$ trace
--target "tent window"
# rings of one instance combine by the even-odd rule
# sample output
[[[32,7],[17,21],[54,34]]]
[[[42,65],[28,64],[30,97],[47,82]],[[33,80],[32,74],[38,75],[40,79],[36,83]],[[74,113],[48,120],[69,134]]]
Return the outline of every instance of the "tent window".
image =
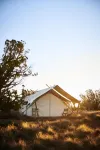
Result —
[[[39,116],[38,112],[39,112],[38,108],[32,108],[32,116],[34,117],[38,117]]]

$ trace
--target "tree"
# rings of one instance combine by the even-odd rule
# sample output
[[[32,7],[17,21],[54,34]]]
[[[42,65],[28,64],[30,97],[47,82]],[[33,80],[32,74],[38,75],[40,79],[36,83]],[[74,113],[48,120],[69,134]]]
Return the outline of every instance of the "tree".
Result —
[[[29,75],[33,75],[31,69],[27,64],[27,60],[28,60],[27,54],[29,51],[30,50],[25,50],[25,42],[23,41],[10,40],[6,40],[5,42],[4,53],[2,56],[2,58],[0,60],[0,110],[4,111],[8,111],[12,109],[18,110],[21,106],[22,105],[26,102],[24,100],[25,94],[24,96],[23,92],[19,95],[17,91],[17,90],[14,89],[16,85],[17,86],[21,82],[23,78],[29,76]],[[38,74],[33,74],[36,75]]]
[[[94,91],[90,89],[88,90],[87,90],[85,95],[81,94],[80,96],[82,100],[81,104],[81,108],[83,108],[87,110],[96,110],[100,109],[100,90],[98,90]]]

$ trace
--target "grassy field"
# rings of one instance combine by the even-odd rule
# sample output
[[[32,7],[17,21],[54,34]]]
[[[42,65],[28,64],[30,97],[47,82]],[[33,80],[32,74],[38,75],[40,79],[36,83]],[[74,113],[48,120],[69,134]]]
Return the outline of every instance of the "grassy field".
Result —
[[[26,121],[25,118],[21,120],[7,119],[0,119],[0,150],[51,150],[100,150],[100,111],[96,111],[98,112],[85,112],[75,113],[65,118],[42,118],[38,120],[36,118],[35,120],[26,118]]]

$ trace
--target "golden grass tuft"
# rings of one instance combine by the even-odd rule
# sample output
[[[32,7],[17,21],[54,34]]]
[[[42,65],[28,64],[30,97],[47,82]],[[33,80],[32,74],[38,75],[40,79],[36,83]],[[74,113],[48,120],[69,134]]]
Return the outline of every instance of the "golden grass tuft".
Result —
[[[26,147],[26,142],[24,140],[20,139],[19,138],[18,145],[21,145],[22,147]]]
[[[100,118],[100,114],[97,114],[96,117]]]
[[[48,140],[46,139],[52,140],[53,139],[53,135],[50,135],[46,133],[47,134],[45,134],[41,132],[39,132],[38,135],[39,139],[43,139]]]
[[[1,133],[10,132],[13,130],[17,130],[17,127],[13,124],[11,125],[6,126],[8,127],[0,127],[0,131]]]
[[[64,141],[66,142],[70,142],[75,144],[82,145],[82,141],[78,138],[74,138],[68,137],[69,138],[65,138]]]
[[[29,129],[30,128],[34,128],[38,126],[34,123],[32,122],[22,122],[21,125],[23,128],[28,128]]]
[[[47,129],[48,132],[55,133],[55,132],[52,127],[49,126]]]
[[[79,125],[77,129],[77,130],[85,132],[89,132],[92,133],[93,131],[93,129],[85,124],[81,124],[83,125]]]
[[[16,130],[18,128],[12,124],[13,125],[8,125],[6,128],[7,131]]]

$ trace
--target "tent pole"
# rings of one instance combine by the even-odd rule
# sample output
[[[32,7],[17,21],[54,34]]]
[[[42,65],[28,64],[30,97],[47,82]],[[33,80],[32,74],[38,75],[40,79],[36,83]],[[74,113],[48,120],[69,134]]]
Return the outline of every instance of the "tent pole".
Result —
[[[27,114],[27,104],[26,106],[26,116]]]
[[[35,105],[37,112],[36,110],[36,116],[39,117],[38,111],[37,113],[38,110],[36,102],[35,101]]]
[[[51,105],[51,94],[49,97],[49,115],[50,117]]]

